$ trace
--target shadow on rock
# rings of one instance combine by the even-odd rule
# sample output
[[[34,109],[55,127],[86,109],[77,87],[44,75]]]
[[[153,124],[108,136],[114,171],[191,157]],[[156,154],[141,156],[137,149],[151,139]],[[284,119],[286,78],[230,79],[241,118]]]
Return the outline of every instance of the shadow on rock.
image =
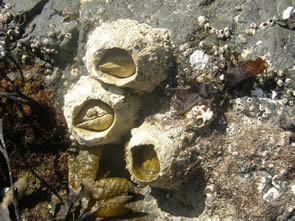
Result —
[[[202,170],[200,169],[192,179],[187,183],[181,186],[179,190],[173,191],[166,190],[160,189],[153,189],[151,193],[157,200],[159,208],[164,211],[169,213],[173,216],[196,217],[202,214],[205,208],[205,203],[206,197],[204,191],[206,184]]]

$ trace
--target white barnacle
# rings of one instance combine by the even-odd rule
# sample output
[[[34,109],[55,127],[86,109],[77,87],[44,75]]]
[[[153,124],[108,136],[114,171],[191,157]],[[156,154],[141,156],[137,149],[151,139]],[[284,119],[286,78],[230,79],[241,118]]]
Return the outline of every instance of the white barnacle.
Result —
[[[70,33],[66,33],[65,36],[65,38],[70,39],[72,39],[72,34]]]
[[[68,92],[65,97],[64,113],[70,132],[78,142],[83,145],[92,146],[108,143],[117,143],[134,125],[137,118],[137,113],[139,105],[138,99],[136,96],[126,93],[121,89],[110,85],[107,87],[103,87],[99,81],[87,76],[83,76],[79,80]],[[72,71],[75,75],[76,73],[78,71],[75,67]]]
[[[98,80],[108,84],[115,85],[118,87],[125,87],[132,88],[139,93],[152,91],[154,87],[167,77],[168,65],[172,47],[170,40],[169,31],[165,29],[153,28],[145,24],[140,24],[133,20],[119,20],[117,21],[108,23],[102,22],[102,24],[91,32],[86,47],[86,53],[84,59],[87,69],[91,76]]]

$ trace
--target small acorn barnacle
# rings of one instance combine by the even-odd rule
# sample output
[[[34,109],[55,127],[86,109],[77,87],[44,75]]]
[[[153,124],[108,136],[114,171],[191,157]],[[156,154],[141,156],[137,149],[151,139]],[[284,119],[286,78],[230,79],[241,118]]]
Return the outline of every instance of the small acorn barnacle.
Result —
[[[105,103],[99,100],[90,100],[82,104],[82,107],[80,111],[79,111],[74,119],[74,125],[79,128],[87,130],[96,131],[101,131],[105,130],[109,128],[113,122],[114,117],[114,113],[111,107]]]

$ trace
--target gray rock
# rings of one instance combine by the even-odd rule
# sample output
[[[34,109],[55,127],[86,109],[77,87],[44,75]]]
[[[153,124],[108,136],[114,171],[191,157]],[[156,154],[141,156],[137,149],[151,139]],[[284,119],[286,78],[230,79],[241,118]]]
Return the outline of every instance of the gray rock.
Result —
[[[15,0],[4,0],[3,2],[8,5],[13,6],[12,9],[12,11],[16,13],[23,12],[29,12],[35,9],[39,10],[37,9],[43,8],[41,7],[49,1],[47,0],[25,0],[21,1]]]
[[[67,61],[71,60],[76,53],[78,36],[78,29],[77,24],[78,14],[80,3],[78,0],[64,1],[53,0],[51,1],[45,0],[41,1],[31,1],[27,0],[27,4],[20,4],[18,0],[16,3],[15,10],[18,12],[25,12],[25,16],[29,16],[30,21],[29,25],[34,28],[27,38],[23,40],[28,41],[36,40],[41,43],[40,47],[45,46],[42,44],[45,40],[48,42],[45,48],[55,49],[55,53],[52,57],[54,58],[58,65],[64,65]]]

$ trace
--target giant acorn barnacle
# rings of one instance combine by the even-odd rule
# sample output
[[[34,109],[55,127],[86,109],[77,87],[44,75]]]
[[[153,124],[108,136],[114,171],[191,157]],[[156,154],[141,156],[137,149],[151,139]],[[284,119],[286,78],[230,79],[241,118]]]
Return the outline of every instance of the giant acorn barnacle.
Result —
[[[167,123],[160,120],[161,117],[156,116],[152,116],[144,121],[143,124],[138,127],[131,130],[132,137],[126,146],[125,153],[125,157],[127,164],[127,168],[131,175],[131,178],[134,182],[147,185],[147,184],[157,188],[170,189],[178,189],[181,185],[187,181],[188,176],[183,176],[187,173],[194,173],[198,161],[190,159],[190,150],[187,149],[187,152],[183,151],[184,145],[183,127],[176,125]],[[186,171],[180,174],[179,171]]]
[[[169,59],[171,55],[172,46],[171,46],[169,33],[166,29],[154,28],[145,24],[140,24],[136,21],[132,20],[120,20],[108,23],[105,23],[98,27],[90,34],[86,47],[86,54],[84,59],[88,72],[95,78],[105,83],[115,85],[119,87],[126,87],[135,89],[138,92],[151,92],[153,88],[167,77],[168,65]]]
[[[133,188],[132,183],[125,178],[117,177],[97,177],[97,173],[102,150],[109,147],[104,144],[120,143],[122,137],[128,134],[135,124],[138,115],[139,103],[138,94],[151,91],[162,81],[167,78],[168,64],[172,49],[168,30],[151,27],[133,20],[120,20],[109,23],[105,23],[98,27],[89,35],[84,60],[89,76],[83,76],[69,89],[64,97],[64,114],[68,127],[73,139],[77,141],[83,148],[78,155],[69,157],[69,187],[73,192],[78,193],[84,185],[92,194],[85,202],[84,208],[87,209],[92,206],[91,210],[97,211],[97,216],[104,217],[122,215],[126,211],[124,205],[131,198],[126,193]],[[163,172],[172,165],[171,158],[163,158],[162,151],[171,149],[173,155],[177,149],[173,144],[173,140],[166,136],[163,140],[159,135],[164,131],[163,127],[159,130],[151,128],[147,133],[133,134],[129,144],[134,146],[127,147],[126,156],[133,158],[133,163],[129,170],[137,182],[150,183],[156,186],[163,186],[171,181],[169,173]],[[155,142],[133,142],[137,139],[152,140],[152,130],[156,133],[160,132],[155,138]],[[171,184],[166,188],[177,188],[183,179]],[[145,129],[146,124],[142,125]],[[167,163],[163,164],[166,159]]]
[[[90,77],[84,76],[67,92],[65,96],[64,115],[70,132],[75,140],[77,140],[81,145],[92,146],[113,143],[119,143],[122,136],[126,135],[134,125],[137,118],[137,113],[139,106],[139,102],[137,97],[126,92],[119,88],[109,85],[103,85],[98,81]]]

